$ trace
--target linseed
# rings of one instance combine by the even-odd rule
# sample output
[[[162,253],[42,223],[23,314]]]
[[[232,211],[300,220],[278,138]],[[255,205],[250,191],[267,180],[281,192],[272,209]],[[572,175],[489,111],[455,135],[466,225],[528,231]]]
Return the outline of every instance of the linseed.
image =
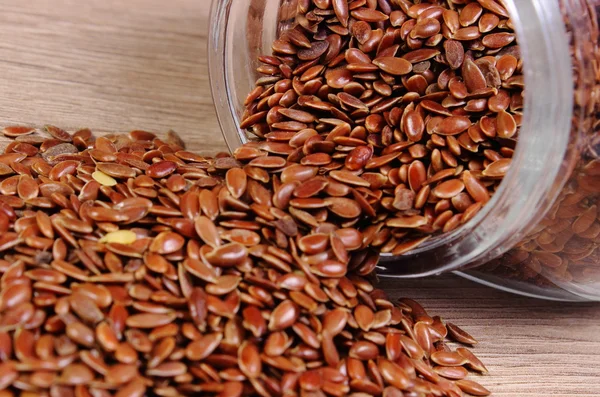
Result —
[[[264,75],[247,98],[241,127],[257,138],[235,152],[234,157],[243,163],[272,170],[283,169],[281,193],[291,190],[285,183],[293,178],[312,188],[299,190],[303,199],[325,198],[325,207],[345,224],[360,227],[366,217],[371,224],[380,225],[378,247],[397,255],[415,248],[431,235],[452,230],[469,221],[491,197],[509,168],[521,118],[523,90],[519,50],[511,24],[502,5],[495,1],[413,3],[409,1],[384,2],[359,1],[309,2],[298,5],[295,27],[283,33],[273,45],[273,56],[262,56],[257,72]],[[330,198],[350,196],[342,191],[337,195],[329,185],[337,182],[353,187],[351,198],[358,205],[354,209],[350,201]]]
[[[365,234],[354,227],[372,201],[360,200],[366,179],[342,169],[327,178],[317,175],[313,167],[284,163],[284,169],[259,166],[239,167],[226,157],[210,158],[183,151],[179,144],[166,143],[147,132],[133,131],[129,136],[116,135],[96,139],[90,134],[82,139],[86,147],[71,154],[69,162],[46,160],[42,151],[13,158],[27,171],[14,179],[14,171],[2,177],[3,195],[0,202],[2,269],[0,301],[0,388],[7,393],[35,392],[55,396],[78,395],[124,396],[201,394],[226,396],[299,394],[304,395],[388,395],[425,392],[456,397],[462,392],[487,393],[478,383],[466,380],[467,368],[484,372],[483,364],[467,350],[448,353],[444,340],[447,333],[460,342],[475,344],[471,336],[453,325],[448,328],[436,317],[431,317],[415,301],[405,300],[396,305],[366,279],[377,263],[378,253],[370,248]],[[316,193],[328,191],[330,196],[316,199]],[[48,198],[43,207],[33,200]],[[139,187],[155,193],[137,194]],[[100,183],[108,176],[116,183]]]
[[[185,150],[185,144],[172,130],[164,141],[145,131],[95,138],[88,128],[72,134],[51,125],[40,131],[27,127],[5,127],[4,135],[15,139],[0,157],[0,288],[0,389],[10,393],[37,392],[51,396],[240,395],[435,395],[490,394],[483,386],[466,378],[469,370],[486,373],[484,365],[466,348],[450,351],[445,336],[469,345],[477,343],[468,333],[429,315],[418,303],[407,299],[392,303],[370,280],[382,251],[399,255],[417,247],[436,233],[450,231],[471,219],[494,192],[510,164],[522,112],[522,68],[507,12],[496,0],[479,0],[466,5],[449,2],[298,0],[295,26],[273,43],[273,55],[260,57],[258,86],[248,95],[242,127],[258,137],[229,155],[205,157]],[[590,212],[576,226],[583,233],[591,227]],[[551,264],[554,258],[537,254],[540,261]]]

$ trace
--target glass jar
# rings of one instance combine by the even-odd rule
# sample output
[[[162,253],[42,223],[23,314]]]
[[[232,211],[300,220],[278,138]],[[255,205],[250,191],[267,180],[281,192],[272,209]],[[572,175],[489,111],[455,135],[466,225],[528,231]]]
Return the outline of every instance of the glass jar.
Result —
[[[378,269],[379,275],[393,277],[419,277],[453,271],[465,277],[512,292],[549,299],[579,301],[600,299],[600,213],[597,209],[600,192],[600,135],[598,123],[600,81],[597,13],[600,9],[599,0],[503,0],[516,32],[522,59],[525,91],[519,137],[510,169],[491,199],[474,218],[456,230],[430,239],[412,251],[400,256],[382,256]],[[281,32],[295,24],[297,0],[213,0],[209,47],[209,64],[213,97],[224,136],[231,151],[248,140],[246,133],[238,128],[246,96],[255,86],[259,55],[270,54],[271,45]],[[398,9],[402,1],[382,0]]]

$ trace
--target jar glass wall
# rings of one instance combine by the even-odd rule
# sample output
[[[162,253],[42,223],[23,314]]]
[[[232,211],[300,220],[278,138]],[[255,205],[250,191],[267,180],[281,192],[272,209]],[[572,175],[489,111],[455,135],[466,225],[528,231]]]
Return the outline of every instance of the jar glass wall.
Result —
[[[596,251],[600,226],[595,208],[600,184],[596,152],[598,144],[596,92],[597,88],[597,21],[593,1],[567,0],[561,1],[517,0],[505,2],[518,37],[526,86],[519,137],[511,168],[490,202],[471,220],[455,231],[435,236],[413,251],[401,256],[381,258],[379,274],[395,277],[416,277],[448,271],[459,271],[465,276],[521,293],[553,299],[572,300],[600,299],[600,260]],[[226,141],[232,150],[250,138],[239,126],[245,108],[244,100],[259,78],[265,84],[270,83],[256,72],[259,54],[271,54],[271,43],[286,29],[295,24],[298,1],[260,0],[214,0],[213,5],[213,21],[209,46],[211,79],[216,108]]]
[[[550,207],[544,211],[539,211],[541,219],[528,228],[526,236],[511,250],[480,267],[468,271],[468,277],[474,277],[541,296],[574,300],[598,300],[600,296],[600,226],[598,209],[600,189],[600,159],[599,102],[600,84],[598,38],[598,13],[600,5],[597,1],[564,0],[557,3],[563,18],[572,68],[573,98],[570,129],[565,130],[569,137],[561,172],[564,177],[555,181],[561,188]],[[521,9],[517,8],[514,14],[518,16]]]

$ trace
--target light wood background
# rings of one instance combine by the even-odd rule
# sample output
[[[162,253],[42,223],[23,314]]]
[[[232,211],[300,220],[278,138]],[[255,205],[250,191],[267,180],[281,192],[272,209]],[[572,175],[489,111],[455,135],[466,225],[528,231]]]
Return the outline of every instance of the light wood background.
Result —
[[[86,126],[98,133],[144,129],[160,133],[174,128],[186,139],[191,149],[207,153],[225,149],[211,101],[206,58],[209,0],[0,0],[0,124],[5,125],[15,123],[39,125],[51,123],[70,130]],[[492,290],[450,275],[423,280],[385,281],[381,285],[396,297],[405,296],[417,299],[431,312],[462,326],[481,341],[474,351],[483,358],[492,373],[478,380],[499,396],[513,397],[530,396],[600,396],[600,304],[569,304],[531,300]]]

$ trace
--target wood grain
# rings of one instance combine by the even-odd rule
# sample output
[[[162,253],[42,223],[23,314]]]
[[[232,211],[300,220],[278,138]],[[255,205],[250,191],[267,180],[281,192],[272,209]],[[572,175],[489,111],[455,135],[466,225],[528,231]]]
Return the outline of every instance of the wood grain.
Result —
[[[16,123],[38,125],[49,123],[71,130],[86,126],[98,133],[125,131],[135,128],[161,132],[174,129],[184,137],[191,149],[207,153],[225,149],[211,101],[206,54],[209,0],[174,0],[167,2],[156,0],[29,0],[20,2],[0,0],[0,115],[3,125]],[[474,351],[484,359],[492,374],[480,380],[498,396],[600,396],[600,306],[596,304],[569,304],[531,300],[492,290],[451,275],[423,280],[383,280],[381,284],[393,297],[407,296],[421,301],[429,311],[463,327],[481,341]]]
[[[60,0],[31,0],[20,2],[0,1],[0,89],[0,113],[3,123],[55,124],[68,129],[87,127],[98,133],[130,130],[134,128],[162,132],[173,129],[183,135],[196,149],[206,152],[225,149],[212,105],[206,57],[209,0],[178,0],[167,2],[152,0]]]
[[[493,396],[520,397],[560,396],[564,397],[579,396],[600,397],[600,306],[596,304],[559,303],[526,298],[491,289],[457,277],[451,275],[420,280],[400,280],[384,279],[380,285],[394,297],[408,297],[418,300],[428,311],[460,326],[476,337],[480,343],[472,349],[484,362],[490,371],[489,375],[482,377],[479,381],[494,392]]]

